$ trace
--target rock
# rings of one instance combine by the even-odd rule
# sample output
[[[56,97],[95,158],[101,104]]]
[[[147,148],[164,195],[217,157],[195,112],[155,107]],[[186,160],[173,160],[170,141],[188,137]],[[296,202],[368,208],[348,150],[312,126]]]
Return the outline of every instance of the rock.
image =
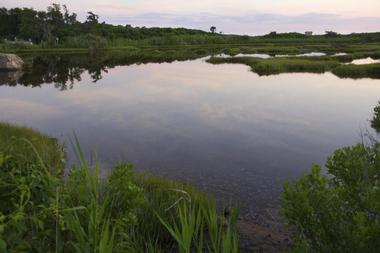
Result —
[[[17,84],[17,81],[22,77],[23,73],[23,72],[19,70],[14,70],[16,71],[0,71],[0,85],[13,85]]]
[[[13,71],[22,69],[22,67],[24,63],[22,59],[18,56],[14,54],[1,54],[0,52],[0,71]]]

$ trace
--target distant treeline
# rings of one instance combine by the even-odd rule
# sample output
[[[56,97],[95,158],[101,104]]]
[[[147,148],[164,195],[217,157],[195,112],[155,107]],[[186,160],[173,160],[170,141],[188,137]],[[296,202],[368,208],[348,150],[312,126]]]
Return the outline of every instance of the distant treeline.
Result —
[[[3,50],[23,46],[28,48],[32,46],[74,48],[102,48],[113,47],[155,45],[159,46],[166,45],[193,45],[216,44],[248,44],[271,43],[281,43],[285,44],[308,43],[312,44],[321,43],[375,43],[380,42],[380,32],[376,33],[359,33],[347,35],[341,35],[332,31],[328,32],[324,35],[307,35],[300,33],[280,33],[272,32],[263,36],[231,35],[225,35],[215,32],[216,28],[211,32],[207,32],[200,30],[181,28],[159,28],[133,27],[130,25],[114,25],[103,22],[99,22],[99,16],[93,12],[89,11],[85,21],[82,22],[77,19],[77,14],[71,13],[65,5],[53,4],[44,11],[38,11],[31,8],[0,8],[0,40],[3,41],[2,45]]]
[[[31,8],[14,8],[10,9],[4,8],[0,8],[0,37],[12,40],[15,38],[26,40],[31,39],[32,42],[39,43],[42,41],[50,41],[55,43],[57,38],[60,40],[65,38],[82,34],[93,34],[112,39],[117,38],[140,39],[159,36],[186,35],[205,34],[206,32],[199,30],[180,28],[155,28],[137,27],[107,24],[104,22],[99,23],[99,16],[93,12],[89,12],[85,21],[81,23],[77,18],[77,13],[70,13],[66,5],[53,4],[44,11],[38,11]]]

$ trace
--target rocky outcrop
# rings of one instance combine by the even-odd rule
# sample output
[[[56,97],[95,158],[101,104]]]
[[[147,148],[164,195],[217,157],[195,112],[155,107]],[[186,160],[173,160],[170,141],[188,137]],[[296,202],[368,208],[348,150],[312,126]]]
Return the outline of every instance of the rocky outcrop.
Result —
[[[14,54],[1,54],[0,52],[0,71],[14,71],[22,69],[22,67],[24,63],[22,59],[18,56]]]

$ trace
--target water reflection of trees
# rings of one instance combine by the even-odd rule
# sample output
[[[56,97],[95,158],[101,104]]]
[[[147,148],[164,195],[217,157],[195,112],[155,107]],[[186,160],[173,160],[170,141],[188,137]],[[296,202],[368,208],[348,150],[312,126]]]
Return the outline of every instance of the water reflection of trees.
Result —
[[[44,55],[40,56],[31,56],[26,59],[26,66],[23,73],[16,78],[14,77],[10,78],[13,72],[5,73],[0,73],[0,83],[12,86],[19,85],[34,87],[40,86],[43,84],[48,84],[53,83],[55,87],[61,90],[72,89],[75,83],[82,80],[82,74],[87,71],[93,82],[100,80],[103,72],[107,72],[107,67],[103,57],[86,57],[86,55]]]
[[[107,69],[120,65],[127,65],[154,62],[158,63],[165,62],[171,62],[177,60],[183,60],[194,59],[208,55],[210,52],[204,51],[184,50],[168,50],[164,51],[154,50],[146,50],[142,51],[135,51],[111,52],[91,55],[89,54],[45,54],[25,56],[23,58],[26,63],[23,72],[0,72],[0,85],[6,85],[13,86],[20,85],[32,87],[38,87],[44,84],[53,84],[58,89],[63,90],[72,89],[76,83],[80,82],[85,71],[87,71],[92,82],[96,82],[103,78],[104,74],[108,73]]]
[[[370,123],[371,123],[371,127],[378,133],[380,133],[380,100],[379,103],[374,109],[373,112],[373,116]]]

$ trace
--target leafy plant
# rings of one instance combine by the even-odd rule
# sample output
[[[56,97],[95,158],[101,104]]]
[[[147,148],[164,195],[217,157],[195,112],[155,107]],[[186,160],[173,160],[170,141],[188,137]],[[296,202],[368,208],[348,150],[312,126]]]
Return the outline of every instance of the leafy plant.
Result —
[[[0,134],[1,141],[0,150],[0,247],[7,249],[1,252],[22,252],[29,251],[44,252],[52,250],[55,244],[55,217],[51,209],[54,205],[56,194],[56,189],[60,186],[61,182],[59,178],[62,162],[59,158],[63,156],[62,150],[55,140],[46,137],[28,128],[18,128],[10,125],[0,124],[3,133],[9,133],[8,138]],[[31,137],[31,141],[26,139],[27,136]]]

